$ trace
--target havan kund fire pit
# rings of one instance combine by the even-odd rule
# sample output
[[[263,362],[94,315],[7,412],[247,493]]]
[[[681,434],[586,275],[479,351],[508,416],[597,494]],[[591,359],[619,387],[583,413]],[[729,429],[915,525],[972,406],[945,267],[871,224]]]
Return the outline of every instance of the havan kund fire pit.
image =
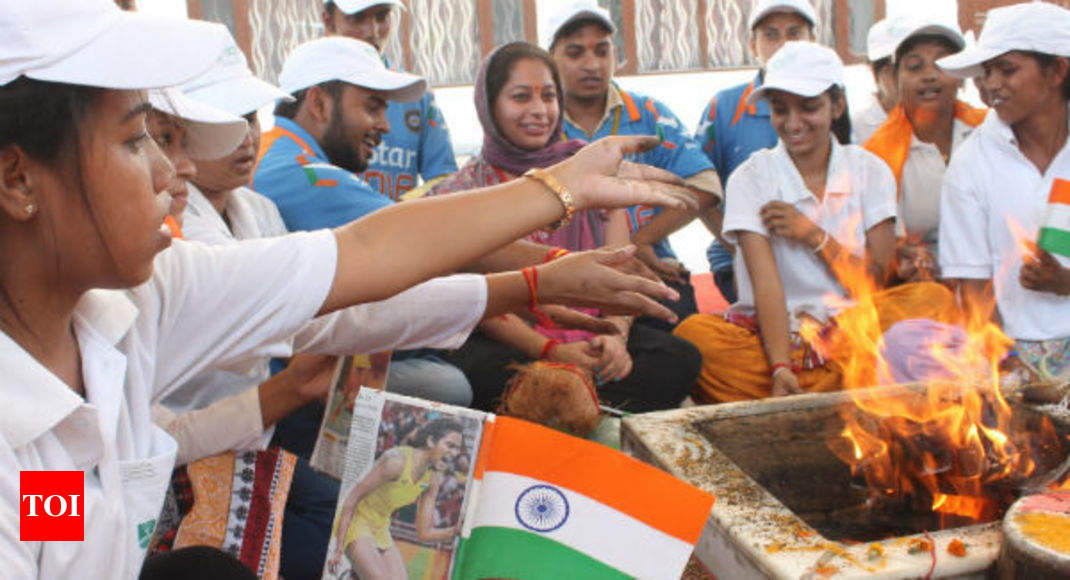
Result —
[[[932,501],[873,504],[873,494],[863,475],[852,475],[850,466],[834,454],[829,443],[838,439],[844,427],[843,410],[861,396],[865,400],[911,397],[919,387],[883,387],[871,389],[691,408],[628,417],[622,423],[622,444],[628,452],[712,493],[717,497],[706,530],[696,549],[696,557],[719,578],[884,577],[952,577],[982,574],[991,569],[1001,548],[1000,510],[987,507],[980,524],[961,514],[932,510]],[[1042,412],[1013,403],[1009,437],[1016,440],[1031,439],[1053,427],[1058,440],[1070,433],[1070,424],[1058,421],[1048,424]],[[1066,452],[1058,446],[1025,450],[1036,463],[1035,473],[1045,473],[1064,460]],[[1007,509],[1017,487],[985,489],[991,505]]]

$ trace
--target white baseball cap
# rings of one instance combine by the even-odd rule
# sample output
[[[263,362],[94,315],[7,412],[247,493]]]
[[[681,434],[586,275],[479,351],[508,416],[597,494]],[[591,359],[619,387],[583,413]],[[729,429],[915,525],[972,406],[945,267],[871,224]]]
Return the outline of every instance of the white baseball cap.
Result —
[[[206,72],[182,85],[181,90],[189,97],[238,117],[254,112],[264,106],[280,100],[293,101],[292,97],[277,87],[257,78],[250,70],[245,56],[232,37],[228,34],[229,43],[221,52],[214,66]]]
[[[594,20],[606,27],[612,34],[616,32],[616,27],[608,10],[598,5],[597,0],[572,0],[551,14],[548,20],[547,33],[543,39],[543,46],[547,51],[552,46],[561,30],[577,20],[586,19]]]
[[[783,45],[767,63],[762,86],[752,91],[747,104],[753,104],[765,97],[769,90],[779,90],[806,97],[813,97],[821,94],[834,85],[844,87],[845,72],[843,64],[836,52],[829,48],[813,42],[805,41],[789,41]]]
[[[799,15],[809,22],[813,28],[818,28],[818,15],[809,0],[758,0],[751,13],[748,20],[748,30],[753,31],[756,25],[767,16],[774,13],[794,13]]]
[[[0,0],[0,87],[24,76],[38,80],[115,89],[143,89],[175,85],[201,73],[210,66],[224,45],[225,27],[211,23],[150,16],[120,10],[112,0]]]
[[[401,0],[328,0],[324,3],[331,3],[338,7],[344,14],[355,14],[363,11],[375,6],[384,5],[395,6],[405,10],[405,7]]]
[[[893,39],[892,56],[907,40],[920,35],[931,35],[940,36],[949,40],[961,50],[965,47],[966,41],[957,21],[949,18],[942,18],[936,15],[903,15],[888,21],[888,34]]]
[[[882,59],[893,57],[896,46],[895,38],[890,33],[890,23],[889,19],[882,19],[871,26],[867,35],[867,59],[871,62],[875,62]]]
[[[983,72],[982,63],[1012,51],[1029,51],[1070,58],[1070,10],[1045,2],[1030,2],[992,9],[988,13],[977,42],[958,53],[938,60],[937,64],[948,73],[962,78],[978,76]]]
[[[222,158],[234,151],[245,140],[249,127],[244,119],[188,97],[179,88],[151,89],[148,94],[149,100],[154,109],[179,118],[186,122],[188,129],[188,151],[191,157],[198,160],[212,160]]]
[[[426,90],[426,81],[419,76],[387,69],[380,55],[372,45],[349,37],[333,36],[309,41],[297,47],[290,55],[284,64],[279,79],[282,90],[291,95],[310,87],[331,81],[340,81],[360,87],[385,93],[387,99],[408,102],[418,101]]]

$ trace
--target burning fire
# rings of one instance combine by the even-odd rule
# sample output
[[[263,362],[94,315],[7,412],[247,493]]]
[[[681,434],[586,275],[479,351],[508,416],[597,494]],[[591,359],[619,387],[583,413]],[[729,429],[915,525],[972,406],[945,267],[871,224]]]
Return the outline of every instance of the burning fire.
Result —
[[[955,340],[936,340],[927,350],[941,371],[922,385],[910,385],[894,397],[865,388],[896,383],[889,363],[882,355],[882,329],[878,314],[881,294],[857,258],[843,257],[833,268],[856,305],[837,316],[837,332],[821,334],[815,325],[804,325],[801,331],[810,343],[842,366],[844,388],[851,394],[851,402],[839,410],[845,425],[838,438],[828,442],[834,453],[851,467],[852,474],[864,476],[870,491],[871,503],[905,501],[919,509],[937,512],[944,526],[954,517],[980,522],[995,517],[1006,504],[1001,501],[1037,469],[1030,442],[1011,430],[1012,410],[1000,392],[998,365],[1013,343],[991,320],[993,303],[962,314]],[[1037,437],[1059,444],[1050,424]]]

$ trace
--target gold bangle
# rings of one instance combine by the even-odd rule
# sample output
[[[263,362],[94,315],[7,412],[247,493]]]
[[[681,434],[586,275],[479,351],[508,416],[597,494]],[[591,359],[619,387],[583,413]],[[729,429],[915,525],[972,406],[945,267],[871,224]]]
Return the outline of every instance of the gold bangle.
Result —
[[[533,180],[541,184],[554,193],[564,208],[565,212],[564,216],[560,219],[547,227],[545,231],[556,231],[570,222],[576,210],[572,194],[552,175],[543,169],[537,168],[532,168],[523,174],[523,177]]]

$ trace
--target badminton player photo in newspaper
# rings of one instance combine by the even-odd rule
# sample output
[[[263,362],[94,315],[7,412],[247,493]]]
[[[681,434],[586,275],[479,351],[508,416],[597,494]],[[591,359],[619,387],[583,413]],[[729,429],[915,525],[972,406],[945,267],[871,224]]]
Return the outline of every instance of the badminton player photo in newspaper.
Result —
[[[459,533],[485,416],[480,413],[361,388],[355,403],[339,503],[323,578],[343,580],[355,577],[379,577],[425,579],[448,577]]]

